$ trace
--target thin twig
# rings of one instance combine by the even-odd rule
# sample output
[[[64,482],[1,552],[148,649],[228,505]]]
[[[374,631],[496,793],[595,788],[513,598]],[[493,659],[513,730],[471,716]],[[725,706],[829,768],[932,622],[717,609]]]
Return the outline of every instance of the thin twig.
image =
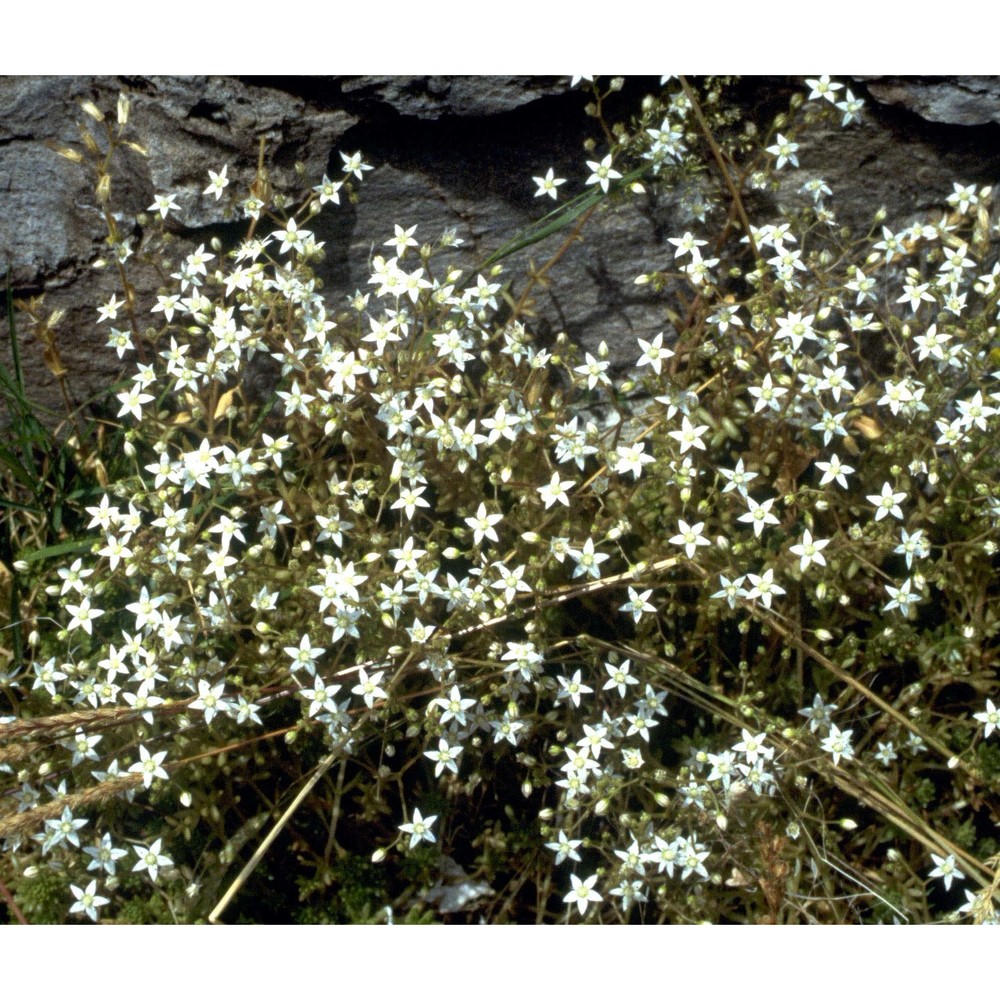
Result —
[[[4,899],[8,907],[18,922],[23,925],[29,925],[29,922],[24,915],[5,883],[0,878],[0,894]]]
[[[305,799],[335,761],[339,755],[339,750],[333,750],[318,766],[315,773],[304,786],[238,875],[208,918],[210,924],[221,924],[221,916],[263,858],[274,841]]]
[[[722,152],[711,131],[704,117],[697,97],[684,76],[679,76],[679,80],[691,104],[696,117],[719,169],[722,174],[742,223],[751,248],[757,261],[761,263],[761,255],[757,246],[747,214],[740,195],[733,182]]]

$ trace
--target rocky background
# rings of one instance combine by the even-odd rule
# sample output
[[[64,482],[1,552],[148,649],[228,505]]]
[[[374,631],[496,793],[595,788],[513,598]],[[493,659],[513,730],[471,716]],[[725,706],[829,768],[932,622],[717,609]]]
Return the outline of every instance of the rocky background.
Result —
[[[180,255],[217,235],[231,242],[240,228],[224,220],[223,202],[202,194],[211,170],[228,163],[232,189],[244,191],[254,175],[261,137],[277,189],[303,193],[325,174],[341,177],[339,152],[361,151],[376,170],[366,175],[357,206],[329,207],[312,227],[327,244],[321,275],[333,304],[367,283],[369,257],[393,234],[393,224],[418,225],[416,236],[428,241],[450,228],[466,241],[464,262],[481,260],[554,206],[550,199],[535,199],[533,177],[554,166],[567,196],[581,191],[586,174],[583,140],[600,139],[597,124],[583,113],[587,96],[556,77],[294,77],[78,78],[0,77],[0,285],[11,279],[15,298],[46,293],[46,306],[66,309],[58,340],[75,401],[84,403],[116,380],[128,364],[105,347],[109,324],[96,325],[96,306],[116,290],[115,274],[91,268],[103,252],[104,225],[83,169],[55,155],[44,143],[78,143],[79,100],[90,99],[112,114],[119,91],[132,93],[134,133],[149,147],[148,160],[132,156],[116,179],[112,203],[123,231],[139,234],[137,219],[158,193],[173,192],[183,211],[171,219]],[[806,176],[822,175],[833,191],[838,221],[864,232],[881,205],[893,229],[942,204],[955,182],[985,184],[1000,181],[1000,78],[869,78],[839,78],[867,101],[862,125],[812,132],[798,154]],[[622,365],[635,359],[635,340],[662,330],[661,306],[632,279],[673,253],[665,239],[694,226],[681,204],[643,203],[596,215],[587,226],[587,242],[573,247],[540,299],[536,331],[545,337],[563,330],[590,350],[605,339]],[[742,79],[735,89],[747,114],[764,128],[805,83],[801,78],[756,77]],[[58,390],[22,317],[18,317],[19,341],[30,393],[42,405],[61,411]],[[659,79],[635,78],[608,103],[609,119],[624,118]],[[10,364],[6,317],[0,327],[0,361]],[[139,293],[152,297],[157,282],[150,276]],[[540,261],[559,244],[535,246]]]

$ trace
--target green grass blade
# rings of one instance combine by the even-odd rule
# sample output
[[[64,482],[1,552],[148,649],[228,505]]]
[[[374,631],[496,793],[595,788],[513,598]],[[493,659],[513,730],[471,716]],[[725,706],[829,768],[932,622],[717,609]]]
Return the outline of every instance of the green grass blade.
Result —
[[[86,539],[75,539],[36,549],[23,551],[18,554],[18,558],[26,563],[31,564],[49,559],[71,555],[78,555],[90,551],[93,545],[94,539],[84,538]]]
[[[25,466],[14,452],[5,445],[0,444],[0,460],[14,477],[34,493],[36,493],[37,478]]]
[[[570,200],[528,227],[486,259],[480,269],[484,270],[508,256],[535,244],[567,228],[589,209],[608,196],[599,187],[595,186]],[[645,166],[632,171],[624,176],[614,185],[618,189],[633,182],[648,172],[652,168]]]
[[[11,437],[23,456],[18,465],[33,478],[32,490],[38,495],[38,471],[34,461],[33,445],[42,441],[48,442],[49,435],[35,415],[30,401],[25,394],[23,371],[15,322],[11,278],[8,270],[6,286],[6,303],[9,340],[13,366],[13,377],[0,362],[0,387],[8,407],[11,420]]]
[[[45,515],[44,510],[40,507],[28,504],[21,503],[8,499],[0,498],[0,508],[19,511],[41,517]]]

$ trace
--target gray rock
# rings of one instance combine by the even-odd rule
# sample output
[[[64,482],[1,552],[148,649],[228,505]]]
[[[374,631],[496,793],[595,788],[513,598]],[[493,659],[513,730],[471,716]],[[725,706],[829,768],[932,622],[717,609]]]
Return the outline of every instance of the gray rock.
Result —
[[[587,98],[564,79],[548,77],[380,77],[188,77],[0,78],[0,188],[5,196],[0,216],[0,282],[9,272],[17,296],[46,292],[46,305],[68,310],[59,338],[75,398],[82,403],[108,387],[126,367],[105,345],[108,324],[97,325],[96,306],[118,289],[115,274],[90,267],[102,253],[104,228],[90,179],[43,144],[77,141],[78,101],[88,97],[110,111],[120,90],[132,92],[134,129],[150,149],[147,160],[129,155],[116,173],[112,203],[122,230],[139,235],[139,218],[157,193],[173,192],[183,211],[170,223],[178,256],[218,235],[232,242],[239,227],[225,217],[224,202],[203,194],[209,171],[227,165],[233,189],[244,189],[253,177],[262,138],[275,187],[299,198],[326,173],[340,175],[339,151],[361,150],[377,169],[366,176],[359,203],[321,214],[314,228],[328,246],[320,277],[334,305],[367,283],[367,261],[393,233],[393,224],[418,225],[417,236],[429,241],[451,228],[467,242],[455,259],[465,266],[481,261],[553,205],[535,197],[531,178],[551,166],[570,181],[563,190],[569,195],[583,188],[583,140],[600,137],[596,124],[582,113]],[[868,102],[863,125],[823,129],[802,140],[801,171],[777,197],[790,202],[807,174],[823,176],[832,188],[837,218],[859,234],[869,230],[875,211],[885,205],[889,226],[900,227],[943,202],[954,182],[991,183],[1000,172],[1000,85],[995,78],[858,77],[849,85]],[[564,330],[589,351],[606,340],[619,367],[628,366],[638,355],[634,340],[664,329],[662,304],[632,280],[673,257],[665,237],[697,226],[674,199],[658,204],[642,198],[597,212],[586,229],[586,242],[571,246],[546,289],[536,289],[536,328],[544,338]],[[800,78],[748,78],[736,91],[748,114],[765,124],[804,85]],[[22,350],[31,394],[58,413],[57,389],[21,322]],[[624,118],[659,81],[643,77],[615,96]],[[137,286],[142,304],[151,304],[158,278],[147,272]],[[556,236],[530,250],[539,263],[556,250],[564,236]],[[762,222],[777,219],[777,206],[764,200]],[[512,262],[509,277],[524,273],[527,261]],[[0,361],[7,357],[6,329],[0,335]]]
[[[487,117],[505,113],[525,105],[541,96],[564,94],[566,90],[566,78],[509,76],[485,77],[458,77],[371,76],[367,77],[346,77],[339,81],[340,94],[353,99],[364,99],[387,105],[401,115],[427,119],[436,119],[446,116],[469,117]]]
[[[867,82],[869,94],[883,104],[898,106],[913,112],[927,121],[956,125],[972,126],[988,124],[1000,124],[1000,77],[950,77],[913,79],[904,77],[863,77]]]

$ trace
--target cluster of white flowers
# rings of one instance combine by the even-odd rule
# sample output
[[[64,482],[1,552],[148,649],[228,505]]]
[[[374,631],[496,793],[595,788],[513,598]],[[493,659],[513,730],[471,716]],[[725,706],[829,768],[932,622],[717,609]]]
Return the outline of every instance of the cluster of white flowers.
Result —
[[[727,251],[689,231],[670,239],[662,270],[636,280],[682,297],[697,323],[672,310],[670,329],[644,331],[632,371],[618,382],[607,344],[579,353],[564,338],[540,347],[519,316],[499,318],[509,297],[500,264],[479,273],[455,265],[453,231],[421,245],[417,225],[399,225],[372,261],[368,286],[336,312],[320,292],[313,266],[324,250],[309,222],[373,169],[359,153],[342,155],[343,180],[321,179],[304,206],[268,231],[271,207],[255,195],[235,203],[254,226],[235,252],[202,246],[184,258],[152,308],[163,324],[145,343],[155,351],[118,394],[130,471],[87,507],[92,552],[59,568],[48,594],[63,607],[63,627],[20,685],[70,714],[51,767],[64,768],[58,787],[0,763],[16,780],[17,815],[39,809],[37,829],[0,827],[5,848],[69,871],[68,910],[93,919],[116,899],[118,861],[157,885],[184,878],[171,837],[108,833],[81,814],[94,797],[153,795],[180,813],[194,809],[185,770],[263,733],[318,735],[331,752],[399,783],[401,821],[375,858],[443,843],[452,833],[443,805],[426,817],[417,806],[468,793],[494,769],[514,768],[556,865],[580,864],[553,893],[580,916],[611,896],[622,920],[637,906],[668,905],[671,881],[697,886],[692,899],[723,883],[712,857],[735,854],[728,817],[748,807],[772,809],[789,760],[846,770],[864,753],[892,770],[904,732],[895,718],[877,728],[855,712],[844,719],[802,677],[810,657],[863,696],[874,679],[846,674],[862,647],[885,657],[914,649],[918,618],[958,565],[979,573],[997,549],[1000,502],[990,464],[1000,408],[991,352],[956,323],[997,328],[1000,274],[950,220],[917,224],[836,259],[821,249],[834,237],[827,185],[817,177],[800,186],[809,207],[790,221],[750,226],[742,300],[727,281]],[[626,155],[663,184],[686,162],[692,94],[685,85],[651,107],[633,140],[588,163],[583,188],[627,190]],[[766,724],[753,688],[767,664],[789,662],[795,642],[800,655],[795,693],[809,726]],[[853,122],[863,102],[824,76],[808,82],[811,101]],[[614,642],[556,612],[600,598],[619,629]],[[930,513],[951,487],[966,506],[954,541],[942,543]],[[800,166],[792,123],[767,146],[772,173]],[[963,219],[991,193],[957,186],[948,202]],[[249,374],[275,372],[272,396],[263,406],[246,388]],[[211,173],[204,197],[233,198],[227,164]],[[909,760],[929,750],[917,712],[905,732]],[[961,609],[965,639],[983,640],[985,610]],[[113,327],[108,343],[120,358],[139,348],[130,332]],[[874,337],[891,357],[873,378],[863,360]],[[714,713],[741,739],[707,737],[702,721]],[[175,194],[159,194],[149,209],[163,219],[179,209]],[[98,322],[116,322],[127,304],[114,297],[98,309]],[[954,857],[937,857],[932,877],[961,878]],[[548,169],[535,193],[556,198],[564,181]],[[983,739],[1000,729],[1000,714],[987,699]],[[923,450],[900,460],[903,435],[918,434]],[[682,742],[692,751],[671,776],[667,762]],[[686,703],[668,725],[668,690]]]

